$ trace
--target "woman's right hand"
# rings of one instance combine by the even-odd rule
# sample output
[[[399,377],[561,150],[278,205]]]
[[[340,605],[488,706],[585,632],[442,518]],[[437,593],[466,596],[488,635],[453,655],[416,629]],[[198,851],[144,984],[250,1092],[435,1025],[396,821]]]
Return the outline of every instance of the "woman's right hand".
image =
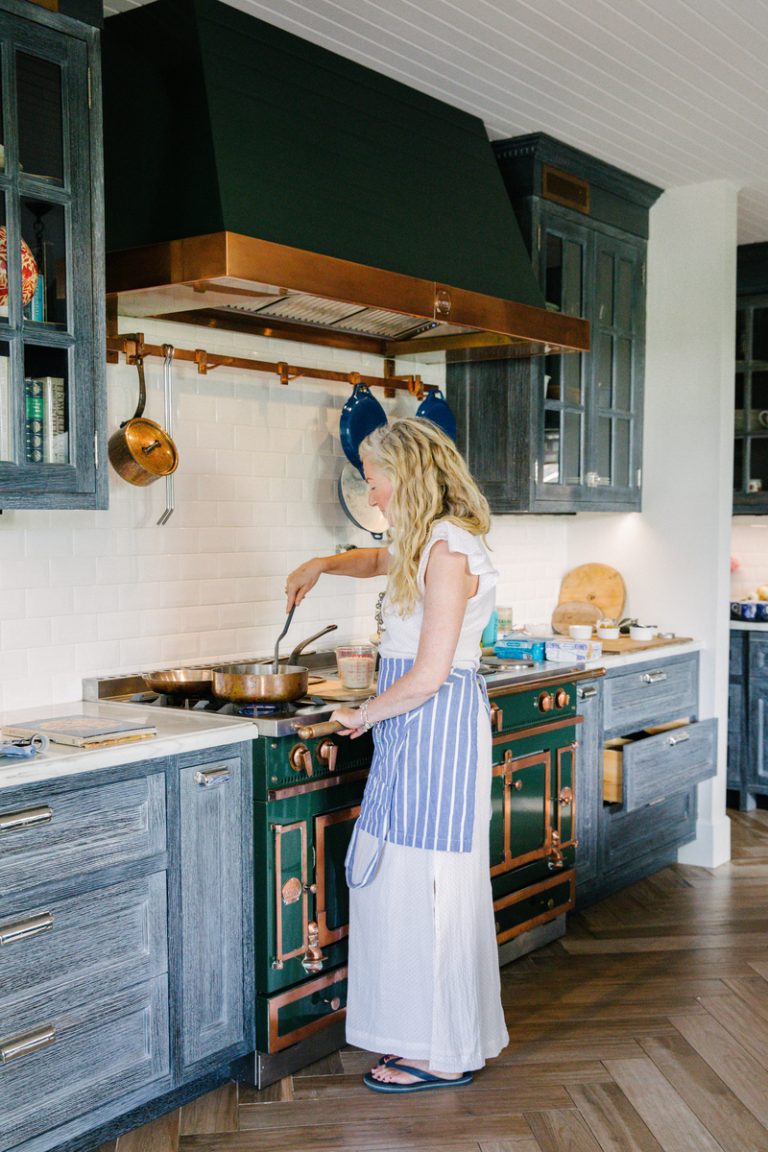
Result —
[[[305,562],[290,573],[286,579],[285,590],[287,599],[286,608],[288,612],[295,606],[301,603],[310,590],[314,587],[324,570],[322,557],[315,557]]]

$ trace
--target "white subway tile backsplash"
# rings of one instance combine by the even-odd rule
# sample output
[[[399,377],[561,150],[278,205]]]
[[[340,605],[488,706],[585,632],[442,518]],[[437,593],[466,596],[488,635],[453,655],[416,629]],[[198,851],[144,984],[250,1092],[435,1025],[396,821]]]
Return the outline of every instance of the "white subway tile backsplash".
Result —
[[[338,543],[369,547],[377,542],[347,519],[337,501],[337,481],[345,459],[338,437],[340,411],[352,392],[348,385],[298,379],[283,387],[274,375],[220,369],[200,376],[194,366],[177,360],[174,369],[174,434],[181,455],[175,479],[176,509],[167,526],[156,525],[167,495],[162,480],[144,489],[124,483],[110,468],[110,509],[97,512],[5,512],[0,525],[0,708],[79,699],[82,676],[155,667],[170,662],[270,654],[285,617],[284,576],[311,554],[333,554]],[[501,575],[499,598],[514,604],[516,620],[547,619],[557,599],[565,552],[563,524],[553,518],[495,517],[489,540]],[[192,328],[142,318],[141,326],[148,341],[186,347],[201,344],[213,352],[380,374],[378,358],[212,331],[196,334]],[[375,599],[384,582],[323,578],[298,611],[284,650],[331,621],[340,626],[326,643],[367,637],[373,630]],[[122,364],[108,367],[110,430],[133,412],[137,393],[136,369]],[[163,408],[161,364],[147,361],[148,416],[161,421]],[[419,401],[401,391],[393,401],[380,398],[389,416],[413,415]],[[398,371],[420,373],[429,383],[443,383],[443,367],[398,361]]]
[[[13,621],[3,621],[0,625],[0,646],[3,650],[14,649],[28,650],[34,648],[47,647],[51,646],[52,628],[51,618],[49,616],[38,618],[26,618]]]

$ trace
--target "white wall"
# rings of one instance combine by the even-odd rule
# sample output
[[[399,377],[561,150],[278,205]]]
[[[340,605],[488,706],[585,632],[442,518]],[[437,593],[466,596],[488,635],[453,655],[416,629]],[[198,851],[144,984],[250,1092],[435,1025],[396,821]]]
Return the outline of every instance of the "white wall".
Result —
[[[736,251],[736,188],[722,181],[667,191],[652,209],[648,257],[645,428],[642,513],[617,516],[579,516],[568,528],[567,557],[569,565],[590,561],[611,563],[623,573],[628,589],[628,611],[644,621],[702,641],[700,715],[719,717],[719,776],[699,787],[699,818],[696,842],[682,851],[682,860],[713,867],[729,858],[729,823],[725,816],[725,758],[727,719],[729,559],[731,518],[735,269]]]
[[[351,390],[346,385],[296,381],[283,388],[273,376],[219,368],[203,377],[191,364],[176,363],[174,432],[182,459],[175,480],[177,509],[165,528],[155,523],[166,502],[163,480],[143,489],[126,484],[110,469],[110,509],[103,512],[4,512],[0,519],[0,710],[80,699],[82,677],[171,665],[175,662],[269,653],[284,618],[284,575],[307,555],[332,552],[338,544],[372,544],[371,538],[348,522],[339,506],[335,488],[344,458],[338,440],[339,412]],[[564,564],[565,529],[555,518],[506,518],[496,521],[489,541],[502,576],[499,601],[513,603],[518,621],[547,619],[552,609]],[[143,330],[147,341],[289,362],[380,374],[382,364],[374,358],[168,324],[128,321],[121,330]],[[325,578],[295,617],[286,646],[331,622],[339,623],[338,640],[369,636],[378,586]],[[108,369],[109,429],[133,413],[137,395],[137,370],[122,364]],[[163,422],[161,361],[147,360],[148,415]],[[413,414],[418,402],[401,392],[394,401],[381,400],[390,413]],[[421,372],[426,380],[441,383],[442,369],[399,363],[400,370]]]

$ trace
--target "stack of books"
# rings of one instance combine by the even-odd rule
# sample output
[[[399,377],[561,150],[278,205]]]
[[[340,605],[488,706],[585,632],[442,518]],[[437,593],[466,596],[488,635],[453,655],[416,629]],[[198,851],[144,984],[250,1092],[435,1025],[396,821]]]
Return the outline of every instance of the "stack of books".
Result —
[[[94,718],[77,715],[23,722],[3,727],[2,731],[5,736],[16,737],[46,736],[52,742],[87,749],[97,748],[151,738],[157,734],[156,726],[145,723]]]
[[[46,376],[34,378],[25,378],[25,458],[28,463],[67,463],[69,456],[66,393],[64,378]]]

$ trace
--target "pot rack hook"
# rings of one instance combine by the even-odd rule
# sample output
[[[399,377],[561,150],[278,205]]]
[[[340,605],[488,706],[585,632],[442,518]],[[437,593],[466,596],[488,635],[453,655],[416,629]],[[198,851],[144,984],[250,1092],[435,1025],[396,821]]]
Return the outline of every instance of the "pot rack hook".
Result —
[[[286,362],[282,361],[275,364],[275,370],[280,380],[281,385],[287,385],[301,373],[292,368]]]
[[[409,394],[414,395],[419,401],[423,400],[425,389],[420,375],[412,375],[407,378]]]
[[[137,351],[129,358],[126,350],[126,355],[129,363],[133,363],[136,366],[139,380],[139,397],[136,409],[132,417],[125,421],[121,422],[120,428],[124,428],[132,420],[140,418],[143,414],[146,403],[146,387],[144,369],[143,340],[137,343]]]

